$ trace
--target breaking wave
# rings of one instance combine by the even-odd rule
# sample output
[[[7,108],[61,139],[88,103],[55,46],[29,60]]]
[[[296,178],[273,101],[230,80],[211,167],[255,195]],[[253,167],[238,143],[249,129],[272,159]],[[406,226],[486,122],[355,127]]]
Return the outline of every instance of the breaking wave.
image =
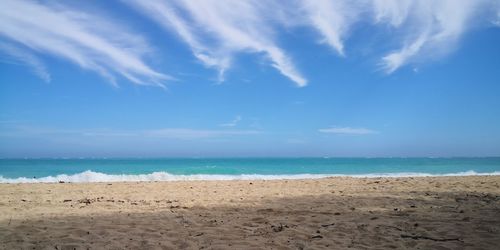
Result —
[[[441,174],[419,173],[381,173],[359,174],[303,174],[281,175],[242,174],[238,175],[208,174],[177,175],[166,172],[155,172],[147,174],[107,174],[88,170],[83,172],[71,175],[63,174],[55,176],[50,176],[38,178],[29,178],[25,177],[13,178],[6,178],[0,175],[0,183],[41,183],[70,182],[80,183],[91,182],[127,182],[150,181],[182,181],[205,180],[280,180],[303,179],[312,179],[332,177],[376,178],[379,177],[421,177],[444,176],[468,176],[491,175],[500,175],[500,171],[485,173],[479,173],[471,170],[463,172]]]

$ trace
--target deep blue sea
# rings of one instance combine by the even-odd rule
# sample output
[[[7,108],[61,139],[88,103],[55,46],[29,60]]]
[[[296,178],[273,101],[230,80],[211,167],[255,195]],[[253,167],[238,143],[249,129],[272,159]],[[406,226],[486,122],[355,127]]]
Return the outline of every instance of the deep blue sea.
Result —
[[[376,177],[381,176],[423,176],[446,175],[500,175],[500,157],[489,157],[487,158],[159,158],[137,159],[0,159],[0,183],[33,182],[56,182],[60,181],[73,182],[143,181],[205,180],[258,179],[283,179],[316,178],[332,176]]]

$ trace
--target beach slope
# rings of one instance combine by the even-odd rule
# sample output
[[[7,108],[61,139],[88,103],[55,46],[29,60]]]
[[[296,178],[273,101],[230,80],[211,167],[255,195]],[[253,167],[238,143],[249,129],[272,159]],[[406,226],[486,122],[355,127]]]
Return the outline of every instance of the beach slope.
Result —
[[[464,177],[370,178],[353,178],[341,177],[305,180],[203,181],[104,183],[0,184],[0,249],[8,249],[225,249],[343,249],[347,248],[364,249],[414,248],[427,249],[497,249],[500,244],[500,176],[470,176]]]

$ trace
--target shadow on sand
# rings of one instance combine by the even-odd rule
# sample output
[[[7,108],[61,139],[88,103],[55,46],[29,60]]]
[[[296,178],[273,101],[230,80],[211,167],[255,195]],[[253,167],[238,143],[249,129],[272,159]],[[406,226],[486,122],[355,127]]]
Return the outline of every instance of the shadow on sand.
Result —
[[[357,197],[335,195],[307,196],[296,198],[277,198],[263,201],[260,205],[248,205],[235,201],[232,206],[210,207],[197,207],[167,206],[159,211],[142,213],[117,212],[106,215],[38,218],[37,220],[13,220],[0,222],[0,248],[5,249],[143,249],[292,249],[397,249],[408,248],[431,249],[497,249],[500,245],[500,197],[487,194],[473,193],[428,193],[414,193],[407,199],[388,196],[375,196]],[[91,209],[94,204],[90,200],[83,209]]]

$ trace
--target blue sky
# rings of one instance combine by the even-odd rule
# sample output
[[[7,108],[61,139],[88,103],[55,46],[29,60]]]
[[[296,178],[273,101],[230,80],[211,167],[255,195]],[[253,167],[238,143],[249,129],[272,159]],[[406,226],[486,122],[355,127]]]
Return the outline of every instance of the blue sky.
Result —
[[[388,1],[287,1],[238,1],[220,0],[208,1],[157,0],[151,1],[17,1],[5,0],[0,2],[0,157],[88,157],[297,156],[499,156],[500,149],[500,3],[496,1]]]

